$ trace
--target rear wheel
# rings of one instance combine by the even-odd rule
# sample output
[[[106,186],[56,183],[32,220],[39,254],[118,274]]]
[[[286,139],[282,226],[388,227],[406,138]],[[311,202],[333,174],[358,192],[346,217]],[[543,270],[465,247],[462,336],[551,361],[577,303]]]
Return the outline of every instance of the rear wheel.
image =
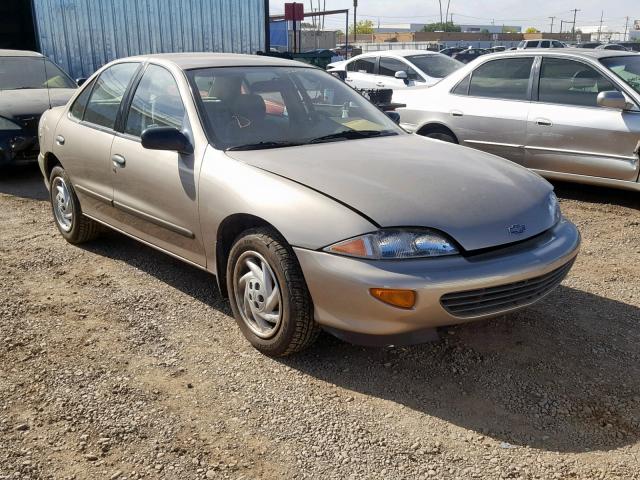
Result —
[[[57,166],[52,169],[50,176],[50,198],[55,222],[58,229],[64,238],[71,243],[76,244],[88,241],[93,239],[100,233],[100,225],[96,222],[84,216],[77,196],[65,171],[62,167]]]
[[[439,140],[450,143],[458,143],[458,142],[454,135],[448,129],[444,128],[439,128],[435,129],[431,129],[419,132],[418,133],[423,136]]]
[[[267,228],[251,229],[242,234],[232,246],[227,267],[227,285],[231,306],[237,322],[244,335],[254,347],[264,354],[275,357],[288,355],[305,349],[315,341],[320,330],[313,317],[313,304],[296,257],[290,246],[274,230]]]

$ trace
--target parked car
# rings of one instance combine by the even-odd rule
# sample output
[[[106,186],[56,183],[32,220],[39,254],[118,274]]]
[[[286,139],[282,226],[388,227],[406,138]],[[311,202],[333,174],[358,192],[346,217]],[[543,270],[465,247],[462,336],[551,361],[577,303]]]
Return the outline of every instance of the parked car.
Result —
[[[579,231],[561,215],[552,187],[538,176],[517,165],[480,152],[407,134],[373,105],[334,76],[306,64],[263,56],[194,53],[149,55],[121,59],[104,66],[88,80],[68,106],[51,109],[41,117],[40,166],[49,190],[55,224],[66,241],[78,243],[95,238],[103,224],[215,275],[243,334],[258,350],[273,356],[289,354],[309,346],[322,328],[350,341],[384,344],[414,343],[433,338],[435,326],[478,320],[519,309],[541,299],[560,283],[571,267],[579,246]],[[281,96],[287,115],[266,115],[266,97]]]
[[[476,148],[501,156],[532,169],[549,178],[640,190],[638,149],[640,137],[640,55],[606,50],[544,50],[507,52],[480,59],[455,73],[432,88],[394,92],[394,100],[408,106],[397,110],[405,129],[424,135]]]
[[[44,111],[52,107],[65,104],[75,91],[76,84],[65,72],[47,58],[36,52],[9,50],[0,50],[0,168],[8,166],[36,162],[38,154],[37,127],[40,116]]]
[[[493,53],[502,52],[507,50],[507,47],[503,46],[494,46],[487,49],[488,50]]]
[[[432,85],[462,66],[461,63],[439,53],[422,50],[392,50],[388,51],[366,53],[355,57],[347,61],[331,63],[327,68],[329,72],[342,70],[347,72],[346,82],[354,88],[362,89],[381,88],[389,88],[393,89],[419,85]]]
[[[640,41],[626,41],[622,42],[618,42],[618,44],[623,46],[629,50],[629,51],[640,52]]]
[[[576,44],[574,48],[589,49],[594,49],[602,45],[602,43],[600,42],[595,41],[593,42],[581,42]]]
[[[467,49],[469,47],[448,47],[439,51],[440,54],[446,55],[450,57],[454,54],[463,51]]]
[[[551,39],[539,39],[537,40],[524,40],[519,43],[517,47],[518,50],[526,49],[541,48],[564,48],[567,46],[559,41]]]
[[[459,52],[452,55],[452,58],[466,64],[470,62],[483,55],[485,55],[492,52],[487,50],[478,48],[469,48],[460,52]]]
[[[609,50],[626,51],[630,51],[624,46],[619,44],[607,43],[609,44],[605,44],[597,46],[596,49]]]

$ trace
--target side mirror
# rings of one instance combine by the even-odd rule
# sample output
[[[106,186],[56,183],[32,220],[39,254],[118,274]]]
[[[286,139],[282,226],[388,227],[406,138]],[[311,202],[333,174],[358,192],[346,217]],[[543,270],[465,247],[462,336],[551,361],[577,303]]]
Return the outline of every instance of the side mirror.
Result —
[[[615,91],[603,91],[598,94],[597,98],[597,102],[598,106],[616,109],[623,110],[627,107],[627,101],[625,96],[621,92]]]
[[[347,77],[347,72],[344,70],[335,70],[328,73],[343,81],[345,81]]]
[[[401,123],[400,122],[400,114],[394,111],[386,111],[385,114],[392,120],[397,124]]]
[[[397,79],[407,80],[408,78],[407,72],[402,70],[400,71],[395,72],[394,77]]]
[[[179,153],[188,154],[193,153],[193,147],[187,137],[179,130],[173,127],[154,127],[146,129],[142,132],[141,139],[142,146],[147,149],[156,150],[175,151]]]
[[[83,85],[86,82],[87,78],[83,77],[79,77],[81,78],[77,78],[75,81],[78,86],[78,87]]]

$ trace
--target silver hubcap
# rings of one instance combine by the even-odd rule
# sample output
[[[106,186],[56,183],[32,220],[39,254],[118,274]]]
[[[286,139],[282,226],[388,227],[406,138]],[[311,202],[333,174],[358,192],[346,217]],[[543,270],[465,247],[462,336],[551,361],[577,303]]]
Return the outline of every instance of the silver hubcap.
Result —
[[[56,177],[53,182],[52,187],[52,191],[55,196],[53,202],[53,208],[56,220],[59,226],[63,231],[68,232],[71,230],[73,223],[73,204],[69,190],[64,179],[60,177]]]
[[[281,295],[277,279],[273,271],[267,262],[258,252],[248,251],[242,254],[236,263],[234,273],[235,300],[243,320],[253,333],[262,338],[268,338],[274,336],[280,325],[282,316]]]

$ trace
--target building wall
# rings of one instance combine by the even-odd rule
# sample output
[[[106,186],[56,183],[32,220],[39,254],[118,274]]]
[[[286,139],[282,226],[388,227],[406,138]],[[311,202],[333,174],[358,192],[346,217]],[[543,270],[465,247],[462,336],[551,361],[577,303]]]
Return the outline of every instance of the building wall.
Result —
[[[139,54],[192,51],[252,53],[264,49],[264,0],[33,0],[35,21],[41,52],[54,60],[75,78],[88,76],[101,66],[114,59]]]

